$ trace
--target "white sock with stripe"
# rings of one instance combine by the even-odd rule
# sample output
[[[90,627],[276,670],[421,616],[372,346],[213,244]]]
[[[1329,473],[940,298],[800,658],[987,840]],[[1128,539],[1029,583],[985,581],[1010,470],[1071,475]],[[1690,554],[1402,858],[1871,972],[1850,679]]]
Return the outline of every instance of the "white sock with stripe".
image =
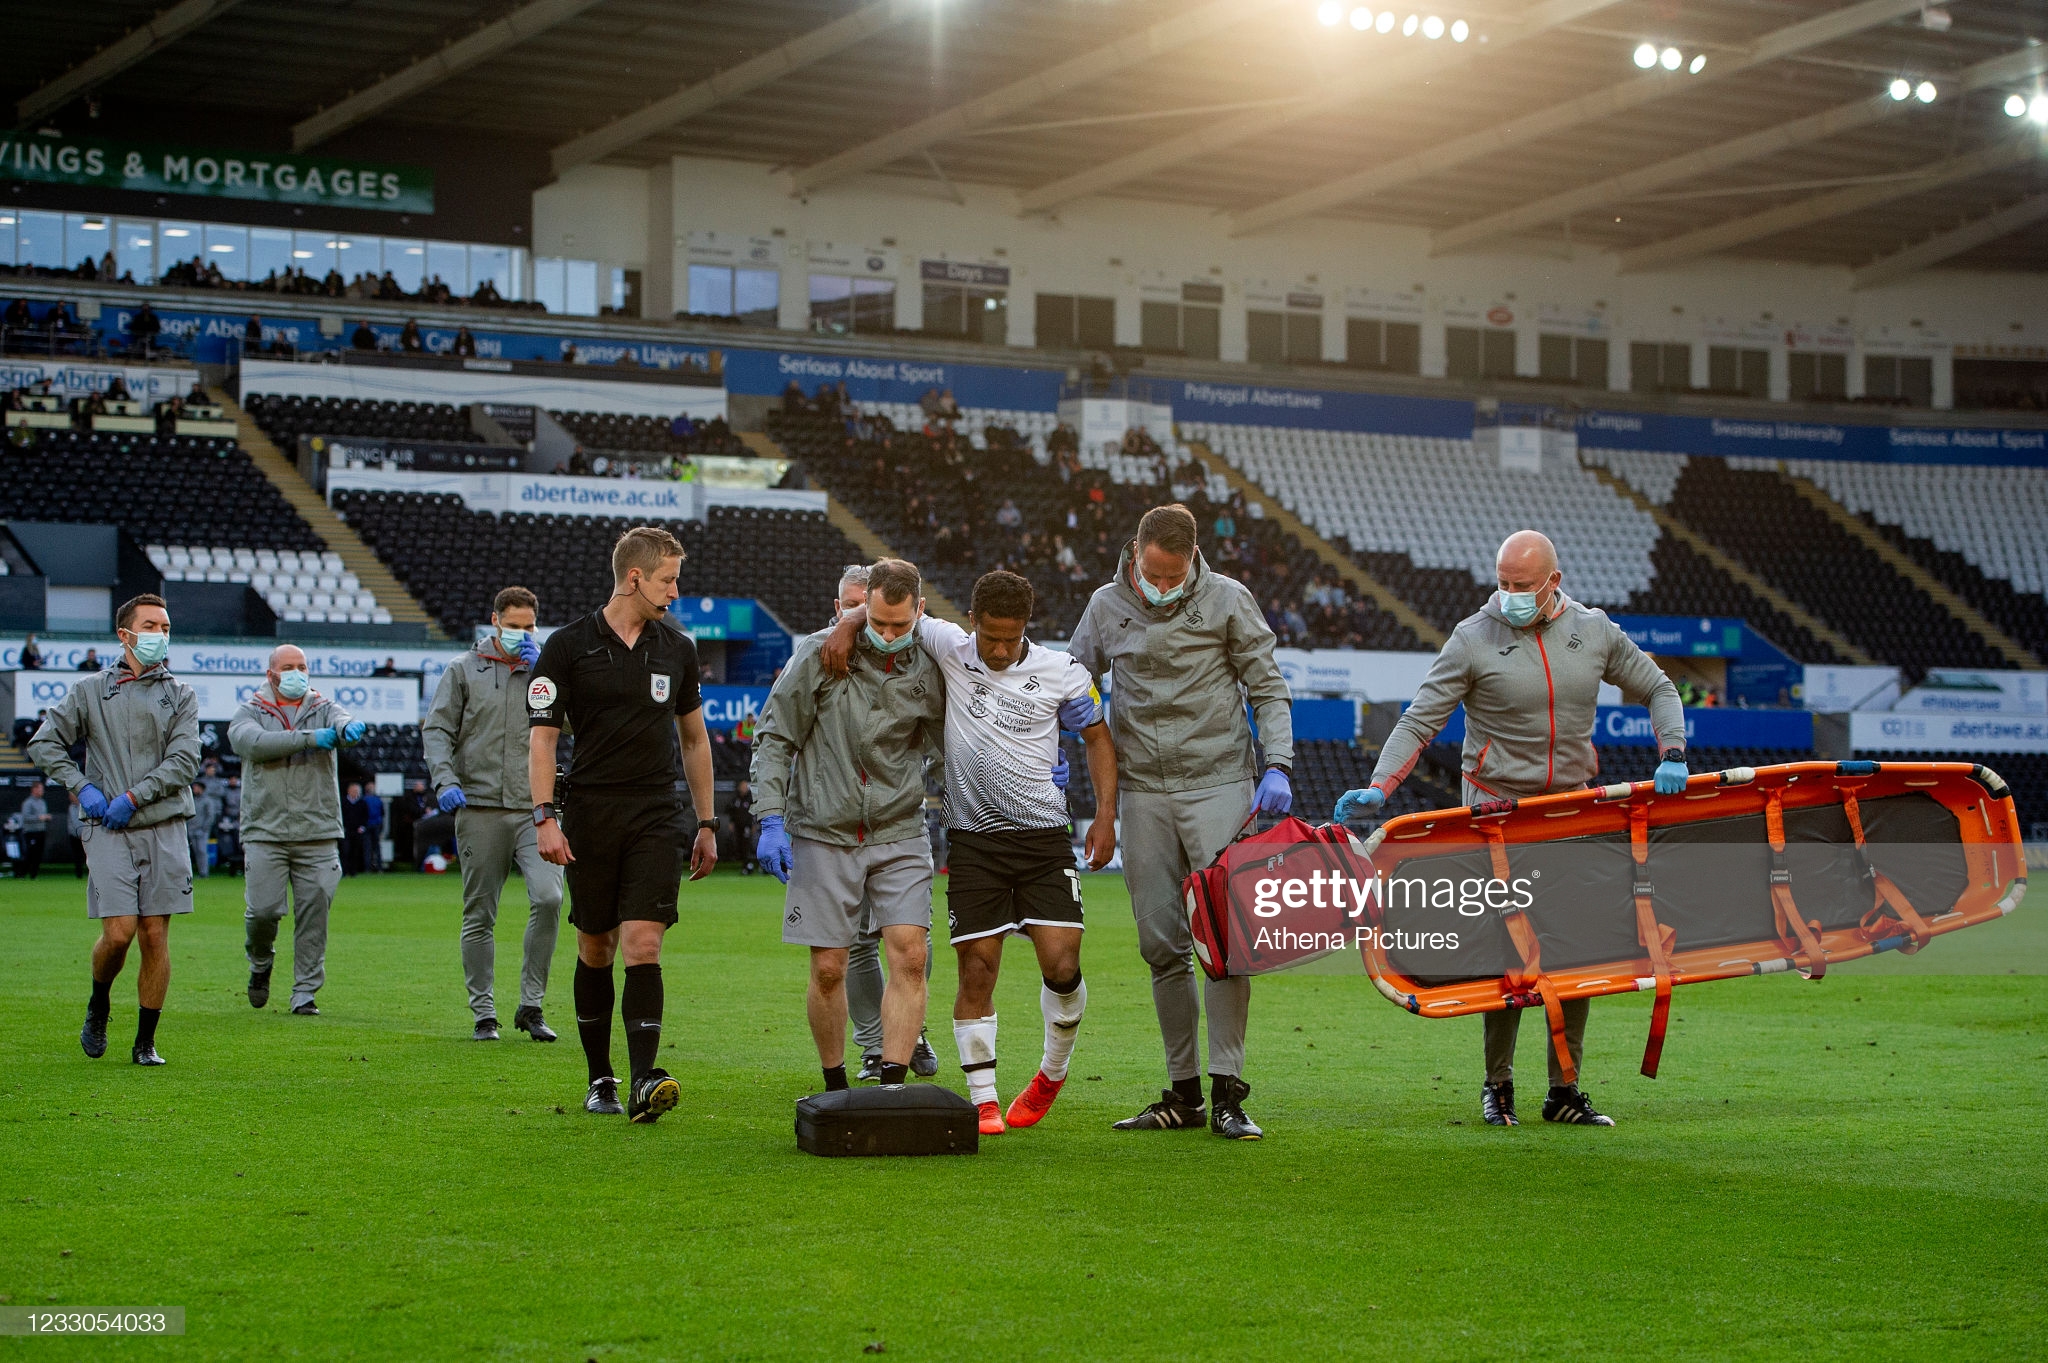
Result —
[[[968,1080],[970,1101],[977,1104],[996,1101],[996,1058],[997,1016],[993,1014],[977,1019],[955,1019],[953,1025],[961,1066]]]
[[[1065,1080],[1077,1037],[1078,1026],[1085,1012],[1087,993],[1085,980],[1077,973],[1066,992],[1057,992],[1051,982],[1042,982],[1040,1001],[1044,1024],[1044,1051],[1040,1069],[1049,1080]]]

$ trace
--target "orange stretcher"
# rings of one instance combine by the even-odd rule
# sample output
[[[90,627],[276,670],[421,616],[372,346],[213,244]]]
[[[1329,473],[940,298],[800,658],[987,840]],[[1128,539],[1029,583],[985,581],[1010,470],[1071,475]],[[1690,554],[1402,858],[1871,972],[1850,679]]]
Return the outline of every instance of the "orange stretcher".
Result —
[[[2000,917],[2018,907],[2028,883],[2017,814],[2003,779],[1986,767],[1966,763],[1806,762],[1693,775],[1682,794],[1658,795],[1646,781],[1396,817],[1362,844],[1381,882],[1507,882],[1528,893],[1494,893],[1495,908],[1417,905],[1386,894],[1368,907],[1375,927],[1414,934],[1458,932],[1463,953],[1409,953],[1387,943],[1401,932],[1371,933],[1359,945],[1367,969],[1386,998],[1421,1016],[1448,1017],[1510,1008],[1541,1007],[1569,1083],[1577,1076],[1564,1038],[1562,1002],[1638,990],[1656,993],[1642,1073],[1656,1076],[1674,986],[1793,970],[1818,981],[1832,965],[1888,950],[1917,952],[1935,937]]]

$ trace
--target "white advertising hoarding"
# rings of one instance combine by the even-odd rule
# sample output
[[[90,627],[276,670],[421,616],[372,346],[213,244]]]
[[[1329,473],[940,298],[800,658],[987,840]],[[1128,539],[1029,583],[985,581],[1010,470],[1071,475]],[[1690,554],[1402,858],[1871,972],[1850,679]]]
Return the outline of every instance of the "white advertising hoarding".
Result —
[[[413,677],[336,677],[315,682],[315,690],[329,697],[355,718],[373,724],[417,724],[419,717],[420,682]],[[199,718],[205,722],[225,723],[263,684],[263,675],[180,674],[178,679],[193,689],[199,702]],[[95,680],[97,673],[24,672],[15,674],[15,719],[31,718],[61,702],[75,685]]]

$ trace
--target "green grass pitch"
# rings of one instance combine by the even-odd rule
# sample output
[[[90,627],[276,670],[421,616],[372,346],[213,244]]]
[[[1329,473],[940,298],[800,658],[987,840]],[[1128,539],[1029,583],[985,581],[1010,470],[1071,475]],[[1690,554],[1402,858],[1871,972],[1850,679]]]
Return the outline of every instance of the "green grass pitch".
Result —
[[[652,1128],[584,1115],[565,930],[548,1010],[563,1042],[472,1044],[457,954],[457,879],[405,874],[343,884],[320,1019],[245,1003],[239,880],[199,881],[196,914],[178,920],[160,1071],[129,1066],[135,961],[117,985],[108,1057],[87,1062],[75,1041],[88,986],[82,885],[59,878],[0,885],[0,1289],[13,1304],[186,1308],[188,1334],[177,1340],[0,1340],[0,1357],[47,1359],[857,1359],[872,1344],[901,1359],[1142,1358],[1992,1358],[2048,1352],[2048,979],[2039,908],[1817,985],[1784,976],[1681,989],[1661,1080],[1635,1075],[1648,1009],[1642,996],[1596,1003],[1589,1038],[1588,1091],[1621,1125],[1602,1131],[1540,1124],[1542,1020],[1523,1028],[1522,1129],[1497,1131],[1478,1122],[1478,1021],[1422,1021],[1391,1008],[1362,977],[1305,972],[1256,983],[1248,1066],[1264,1143],[1228,1144],[1201,1132],[1114,1135],[1107,1126],[1157,1095],[1160,1046],[1120,880],[1087,877],[1089,1006],[1070,1084],[1045,1125],[989,1140],[978,1158],[822,1161],[794,1150],[791,1103],[818,1083],[801,1004],[803,953],[778,944],[778,886],[726,872],[684,892],[683,923],[667,940],[665,1064],[683,1080],[683,1106]],[[1034,969],[1017,943],[999,994],[1005,1100],[1027,1081],[1041,1045]],[[951,954],[941,947],[931,1011],[943,1082],[959,1085],[950,1036]],[[524,912],[516,880],[499,924],[504,1016]]]

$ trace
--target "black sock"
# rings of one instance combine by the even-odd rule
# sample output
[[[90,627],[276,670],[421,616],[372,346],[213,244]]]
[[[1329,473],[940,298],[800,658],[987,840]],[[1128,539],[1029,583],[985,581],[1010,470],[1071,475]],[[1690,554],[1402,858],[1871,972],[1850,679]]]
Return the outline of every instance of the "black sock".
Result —
[[[1211,1074],[1211,1099],[1213,1104],[1223,1104],[1229,1100],[1226,1087],[1236,1082],[1236,1076]]]
[[[630,1073],[635,1080],[655,1068],[659,1049],[664,996],[661,968],[657,962],[626,967],[624,986],[620,1001],[620,1012],[628,1043]]]
[[[110,996],[111,980],[102,981],[96,978],[92,982],[92,990],[88,1010],[90,1016],[103,1020],[110,1015]]]
[[[884,1085],[903,1084],[907,1082],[908,1065],[883,1062],[879,1068],[879,1082]]]
[[[596,967],[579,960],[575,969],[573,987],[579,1035],[585,1052],[590,1081],[614,1075],[610,1052],[611,1028],[614,1001],[614,981],[610,966]]]
[[[153,1047],[154,1038],[162,1010],[143,1007],[138,1010],[138,1024],[134,1048],[139,1050]]]
[[[832,1067],[822,1067],[826,1092],[846,1090],[849,1086],[845,1064]]]
[[[1173,1080],[1171,1087],[1175,1092],[1188,1106],[1199,1108],[1203,1103],[1203,1094],[1200,1076],[1195,1076],[1184,1079]]]

